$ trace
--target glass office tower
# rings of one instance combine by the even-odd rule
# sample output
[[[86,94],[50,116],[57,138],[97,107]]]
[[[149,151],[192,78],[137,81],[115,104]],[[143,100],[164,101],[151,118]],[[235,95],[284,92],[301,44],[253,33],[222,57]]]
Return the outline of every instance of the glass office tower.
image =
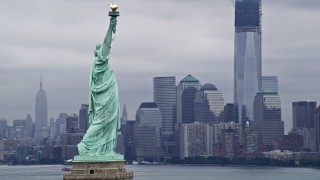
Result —
[[[176,149],[175,132],[176,115],[177,99],[176,78],[173,76],[169,76],[167,77],[154,77],[153,82],[154,97],[154,101],[160,109],[162,117],[162,139],[164,147],[164,152],[166,157],[171,157],[175,156]]]
[[[241,122],[244,126],[246,121],[254,121],[253,116],[253,104],[255,96],[261,88],[261,0],[235,0],[235,46],[234,69],[234,99],[236,110],[238,113],[239,122]]]

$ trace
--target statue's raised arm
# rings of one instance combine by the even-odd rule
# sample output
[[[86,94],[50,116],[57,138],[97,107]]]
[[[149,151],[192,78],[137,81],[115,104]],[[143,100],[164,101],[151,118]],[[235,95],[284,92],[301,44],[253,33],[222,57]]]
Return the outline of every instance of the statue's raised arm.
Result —
[[[118,15],[119,17],[119,12],[115,11],[118,9],[118,5],[116,4],[110,3],[109,5],[112,11],[108,13],[111,18],[110,17],[110,22],[108,30],[103,43],[102,48],[102,56],[105,57],[110,53],[111,45],[112,39],[113,41],[112,34],[115,33],[116,33],[117,17]]]
[[[112,35],[113,34],[117,33],[116,32],[117,18],[115,17],[111,17],[110,20],[110,22],[108,30],[104,40],[102,48],[103,48],[102,51],[102,55],[105,57],[110,53],[112,38],[113,40]]]

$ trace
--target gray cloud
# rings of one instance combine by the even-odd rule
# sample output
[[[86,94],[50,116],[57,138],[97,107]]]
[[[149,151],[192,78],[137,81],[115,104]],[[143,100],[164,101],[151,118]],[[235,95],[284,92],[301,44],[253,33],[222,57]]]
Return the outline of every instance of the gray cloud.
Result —
[[[6,117],[10,120],[22,118],[28,113],[34,116],[35,95],[39,87],[39,75],[43,73],[44,87],[49,100],[49,117],[57,117],[59,112],[77,112],[81,104],[87,102],[89,74],[95,45],[103,40],[109,20],[107,16],[107,5],[106,1],[82,0],[31,0],[27,2],[22,0],[2,2],[0,9],[0,22],[3,26],[0,30],[0,81],[2,85],[0,97],[0,117]],[[112,48],[111,64],[117,76],[122,104],[126,102],[129,113],[129,118],[133,118],[138,105],[143,101],[152,101],[152,78],[156,76],[175,75],[178,83],[186,74],[192,74],[204,84],[208,82],[215,84],[223,93],[226,102],[233,102],[233,64],[234,10],[229,0],[184,1],[172,0],[140,0],[130,1],[118,0],[120,14],[116,38]],[[320,100],[319,86],[316,82],[319,72],[317,68],[320,64],[319,39],[318,33],[320,29],[319,24],[320,11],[319,2],[310,0],[303,1],[293,0],[269,0],[263,2],[263,75],[278,75],[280,80],[280,90],[283,107],[283,118],[286,123],[287,131],[291,126],[291,102],[299,100]]]

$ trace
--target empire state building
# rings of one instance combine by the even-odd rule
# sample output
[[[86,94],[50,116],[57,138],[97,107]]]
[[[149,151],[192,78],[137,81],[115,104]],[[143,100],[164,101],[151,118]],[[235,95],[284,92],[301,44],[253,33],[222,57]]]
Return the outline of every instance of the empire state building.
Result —
[[[40,140],[42,140],[42,138],[48,137],[48,130],[47,111],[47,99],[46,94],[42,87],[42,80],[40,80],[40,88],[36,95],[35,112],[35,120],[36,126],[35,139]]]

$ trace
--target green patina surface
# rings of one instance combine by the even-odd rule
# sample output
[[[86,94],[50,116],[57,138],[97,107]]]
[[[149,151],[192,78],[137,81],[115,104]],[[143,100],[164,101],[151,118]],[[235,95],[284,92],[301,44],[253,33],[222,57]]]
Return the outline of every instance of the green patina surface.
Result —
[[[85,156],[79,155],[74,157],[74,161],[77,162],[97,162],[114,161],[122,161],[124,160],[124,156],[120,154],[112,154],[114,155],[109,154],[111,155],[99,156]]]
[[[120,127],[120,109],[118,92],[118,88],[115,76],[108,62],[110,57],[110,52],[112,39],[112,35],[116,32],[117,18],[112,16],[110,19],[110,24],[105,38],[102,44],[97,44],[95,52],[95,60],[92,67],[90,78],[89,113],[89,127],[81,142],[78,145],[79,156],[75,156],[74,161],[103,161],[124,160],[123,155],[115,153],[115,150],[117,142],[117,132]]]

